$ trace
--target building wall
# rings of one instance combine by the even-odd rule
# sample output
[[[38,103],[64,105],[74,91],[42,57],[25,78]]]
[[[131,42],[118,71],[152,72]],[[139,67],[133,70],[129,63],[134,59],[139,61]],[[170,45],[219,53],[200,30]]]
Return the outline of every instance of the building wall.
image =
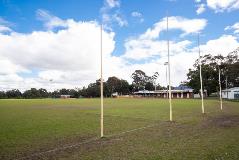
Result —
[[[222,98],[228,99],[226,98],[230,99],[234,99],[238,97],[235,96],[235,94],[239,94],[239,91],[235,90],[232,90],[228,92],[228,96],[227,97],[227,92],[226,91],[222,91]]]
[[[224,99],[229,98],[229,96],[230,92],[222,91],[222,98],[226,98]]]
[[[239,91],[237,92],[235,92],[234,95],[234,99],[239,99]]]
[[[147,97],[164,98],[168,98],[166,93],[159,93],[155,94],[151,93],[139,93],[141,94],[136,94],[136,96]],[[190,92],[186,92],[188,93],[174,93],[170,94],[173,95],[170,97],[175,98],[179,98],[177,99],[184,98],[194,98],[194,94]]]

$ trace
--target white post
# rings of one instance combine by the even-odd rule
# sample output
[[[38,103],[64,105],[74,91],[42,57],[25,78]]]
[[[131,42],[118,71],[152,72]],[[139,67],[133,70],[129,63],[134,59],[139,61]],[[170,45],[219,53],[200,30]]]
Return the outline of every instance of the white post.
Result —
[[[168,66],[168,62],[165,62],[164,64],[166,67],[166,89],[167,87],[166,92],[166,98],[168,98],[168,85],[167,72]]]
[[[201,62],[200,47],[199,34],[198,35],[198,44],[199,56],[199,60],[200,74],[200,78],[201,92],[201,103],[202,113],[204,114],[205,113],[204,106],[204,95],[203,90],[202,79],[202,75]]]
[[[220,98],[220,107],[222,111],[222,97],[221,84],[221,74],[220,67],[218,67],[219,69],[219,82],[220,94],[219,92]]]
[[[166,65],[166,88],[167,86],[166,98],[168,98],[168,84],[167,73],[168,67]]]
[[[101,87],[101,117],[100,119],[101,123],[100,121],[101,125],[101,139],[104,135],[103,128],[103,123],[104,125],[103,120],[103,69],[102,58],[102,54],[103,50],[102,52],[103,49],[102,44],[103,46],[102,38],[103,26],[101,23],[101,33],[100,31],[101,44],[100,49],[101,47],[101,79],[100,83]]]
[[[228,77],[226,75],[226,88],[227,100],[228,98]]]
[[[170,71],[170,58],[169,45],[169,41],[168,26],[168,14],[167,16],[167,33],[168,37],[167,41],[168,51],[168,70],[169,84],[169,98],[170,112],[170,121],[172,121],[173,120],[172,115],[172,109],[171,96],[172,96],[171,93],[171,86]]]

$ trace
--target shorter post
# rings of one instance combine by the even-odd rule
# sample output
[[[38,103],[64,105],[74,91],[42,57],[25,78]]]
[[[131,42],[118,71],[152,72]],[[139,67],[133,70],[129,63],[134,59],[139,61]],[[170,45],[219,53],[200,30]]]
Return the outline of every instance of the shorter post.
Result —
[[[219,90],[220,94],[219,92],[220,98],[220,107],[222,111],[222,97],[221,84],[221,74],[220,67],[218,67],[219,69],[219,86],[220,92]]]

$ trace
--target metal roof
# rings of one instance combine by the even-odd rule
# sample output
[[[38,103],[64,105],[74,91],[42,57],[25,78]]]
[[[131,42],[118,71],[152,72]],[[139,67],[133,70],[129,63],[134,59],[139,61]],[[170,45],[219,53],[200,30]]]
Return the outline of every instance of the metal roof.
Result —
[[[151,91],[145,90],[141,90],[133,93],[136,94],[153,94],[162,93],[166,93],[169,91],[167,90],[161,90]],[[191,92],[189,93],[193,92],[193,89],[186,89],[182,90],[171,90],[172,93],[184,93],[187,92],[185,93]]]
[[[236,90],[239,91],[239,87],[232,87],[234,88],[230,88],[226,90],[227,89],[221,91],[227,92],[225,91],[232,91]]]

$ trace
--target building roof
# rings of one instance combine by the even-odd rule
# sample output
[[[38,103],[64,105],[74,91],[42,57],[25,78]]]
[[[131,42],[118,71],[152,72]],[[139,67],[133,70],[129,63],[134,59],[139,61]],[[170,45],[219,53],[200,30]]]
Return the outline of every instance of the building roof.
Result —
[[[145,90],[141,90],[133,93],[136,94],[153,94],[162,93],[166,93],[169,91],[167,90],[161,90],[151,91]],[[191,89],[177,90],[174,89],[170,91],[173,93],[184,93],[187,92],[185,93],[189,92],[193,92],[193,89]]]
[[[181,84],[179,86],[174,88],[174,90],[188,90],[193,89],[191,87]]]
[[[226,91],[230,92],[228,91],[236,91],[234,90],[239,91],[239,87],[232,87],[234,88],[230,88],[226,90],[227,89],[221,91],[227,92]]]

